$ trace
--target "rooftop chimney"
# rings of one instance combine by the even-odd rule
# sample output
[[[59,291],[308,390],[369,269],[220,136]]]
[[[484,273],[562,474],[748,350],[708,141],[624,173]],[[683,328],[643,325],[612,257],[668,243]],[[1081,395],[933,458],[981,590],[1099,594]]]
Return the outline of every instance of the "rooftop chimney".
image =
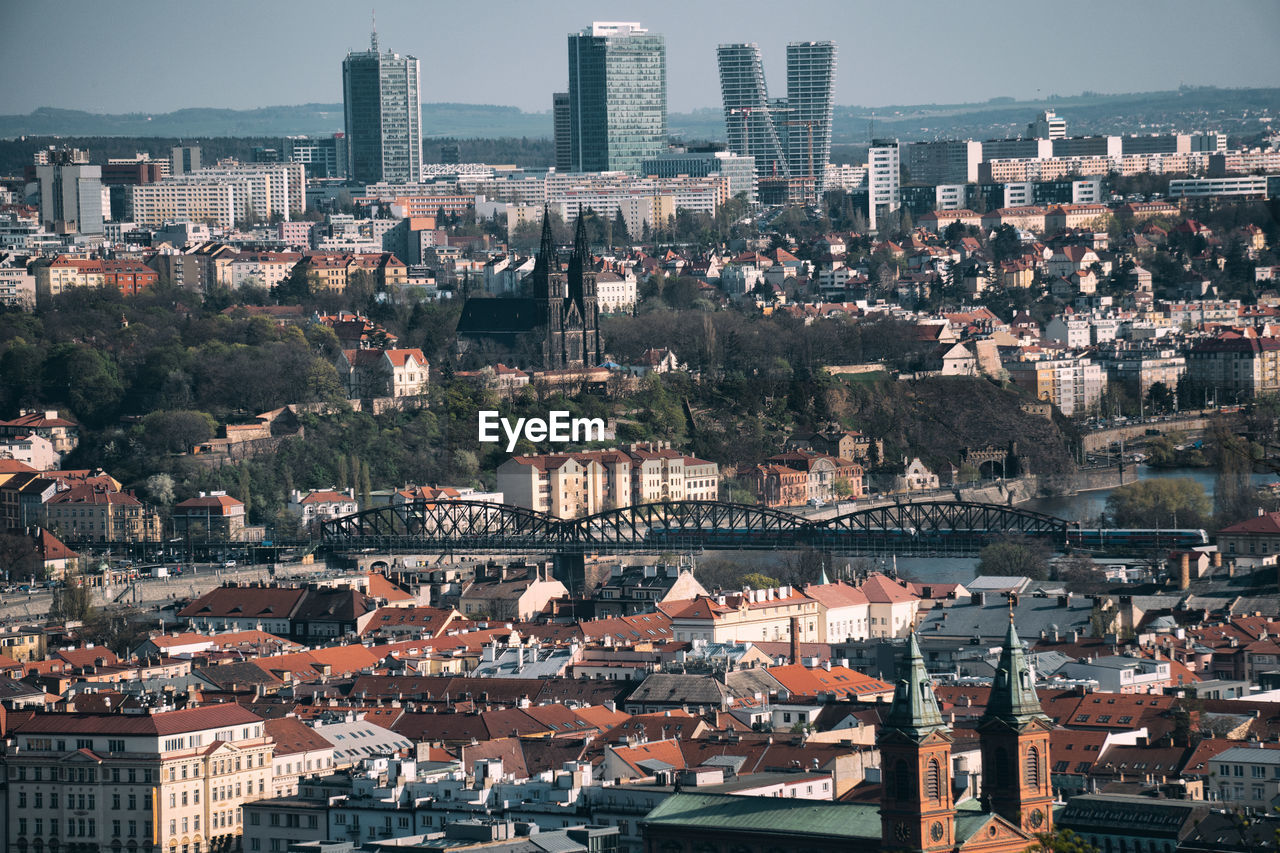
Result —
[[[790,652],[792,665],[800,663],[799,617],[793,616],[790,619]]]

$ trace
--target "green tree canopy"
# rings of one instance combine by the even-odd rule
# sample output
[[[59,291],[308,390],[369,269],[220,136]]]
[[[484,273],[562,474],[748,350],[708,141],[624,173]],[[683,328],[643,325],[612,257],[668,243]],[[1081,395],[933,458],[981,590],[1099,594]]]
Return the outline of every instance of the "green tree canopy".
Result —
[[[741,583],[754,589],[767,589],[779,587],[779,580],[759,572],[752,572],[742,576]]]
[[[1138,481],[1115,489],[1107,499],[1106,513],[1112,525],[1121,528],[1197,528],[1205,526],[1211,513],[1210,501],[1203,487],[1194,480],[1187,478],[1159,478]]]
[[[989,544],[980,551],[977,571],[979,575],[1012,576],[1023,576],[1036,580],[1046,580],[1049,575],[1047,560],[1043,548],[1034,543],[1009,540]]]
[[[153,453],[184,453],[215,435],[217,424],[213,417],[205,412],[190,410],[154,412],[145,416],[138,427],[138,438],[143,447]]]

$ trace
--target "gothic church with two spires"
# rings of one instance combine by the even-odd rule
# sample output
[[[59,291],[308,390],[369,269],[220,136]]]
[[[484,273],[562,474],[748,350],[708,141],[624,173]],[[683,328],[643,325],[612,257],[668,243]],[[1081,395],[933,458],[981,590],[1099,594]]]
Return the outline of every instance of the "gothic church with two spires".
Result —
[[[596,275],[592,268],[583,217],[578,216],[573,247],[566,270],[562,271],[549,217],[544,210],[541,242],[535,265],[524,286],[529,295],[497,298],[469,298],[464,306],[457,329],[459,356],[474,352],[486,363],[504,362],[528,369],[543,370],[563,370],[595,367],[603,361],[600,336]]]
[[[882,781],[879,804],[811,801],[795,798],[735,796],[679,792],[658,805],[644,821],[645,853],[847,853],[860,850],[902,853],[1022,853],[1035,843],[1037,834],[1053,832],[1054,821],[1049,754],[1051,721],[1041,709],[1025,650],[1011,620],[985,713],[978,724],[982,758],[981,793],[958,804],[951,755],[953,736],[943,717],[915,635],[911,635],[898,670],[893,699],[877,737]]]

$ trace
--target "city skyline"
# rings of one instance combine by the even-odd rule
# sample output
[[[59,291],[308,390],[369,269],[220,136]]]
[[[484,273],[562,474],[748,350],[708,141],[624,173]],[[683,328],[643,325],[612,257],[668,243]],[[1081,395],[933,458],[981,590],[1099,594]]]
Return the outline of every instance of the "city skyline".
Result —
[[[1108,22],[1107,33],[1081,43],[1053,12],[992,1],[961,5],[937,3],[906,19],[875,14],[877,6],[813,1],[766,25],[765,3],[745,3],[729,18],[716,6],[656,2],[639,9],[625,4],[572,2],[533,12],[524,4],[499,2],[484,22],[483,40],[470,28],[472,17],[460,8],[389,2],[378,4],[378,26],[399,52],[423,58],[422,101],[512,105],[528,112],[549,113],[551,92],[564,90],[563,38],[590,20],[637,20],[666,39],[670,112],[719,107],[716,45],[757,41],[765,57],[765,77],[783,81],[786,42],[831,39],[843,53],[834,103],[869,106],[980,101],[995,97],[1030,99],[1081,93],[1169,90],[1184,84],[1228,87],[1280,85],[1270,42],[1280,27],[1280,5],[1243,0],[1229,4],[1236,12],[1203,20],[1197,5],[1182,3],[1093,4]],[[184,107],[247,108],[342,101],[342,82],[334,61],[367,43],[370,11],[334,4],[326,15],[310,5],[289,2],[264,6],[229,0],[183,39],[159,39],[173,18],[158,3],[142,0],[128,16],[88,2],[69,2],[57,22],[65,72],[49,74],[47,21],[26,5],[0,10],[0,24],[9,34],[6,90],[0,94],[0,114],[24,114],[43,106],[100,113],[165,112]],[[1233,61],[1187,67],[1186,55],[1203,56],[1206,40]],[[144,39],[147,51],[102,51],[97,47],[115,38]],[[954,73],[956,62],[971,63],[973,74]],[[1048,61],[1055,53],[1070,54],[1074,63]],[[212,68],[193,86],[193,73]],[[1002,74],[992,63],[1017,70]],[[1128,56],[1141,50],[1141,64]],[[268,55],[274,64],[253,60]]]

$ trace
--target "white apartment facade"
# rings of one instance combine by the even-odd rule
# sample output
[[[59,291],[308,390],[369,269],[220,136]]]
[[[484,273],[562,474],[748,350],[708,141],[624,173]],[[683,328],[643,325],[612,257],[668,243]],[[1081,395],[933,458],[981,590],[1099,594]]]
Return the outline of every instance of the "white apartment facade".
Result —
[[[126,849],[148,853],[196,853],[237,847],[242,830],[242,804],[272,795],[271,739],[263,734],[263,719],[236,704],[226,704],[140,714],[40,714],[16,726],[3,762],[8,783],[6,850],[24,853],[44,849]]]

